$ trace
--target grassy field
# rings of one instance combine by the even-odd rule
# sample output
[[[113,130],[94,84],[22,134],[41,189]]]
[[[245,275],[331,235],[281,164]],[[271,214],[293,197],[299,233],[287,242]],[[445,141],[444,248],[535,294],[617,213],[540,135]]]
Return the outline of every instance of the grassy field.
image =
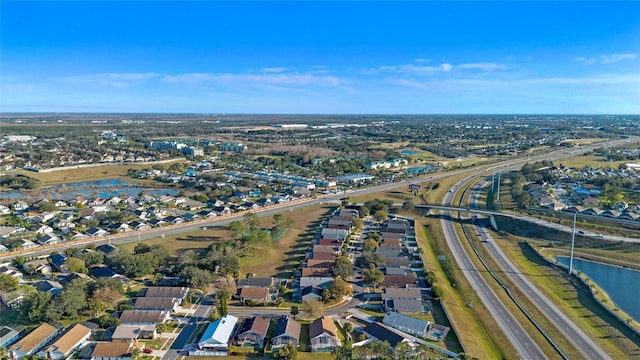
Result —
[[[315,205],[291,212],[283,212],[284,216],[293,219],[295,223],[281,240],[275,243],[264,253],[240,258],[240,274],[253,273],[260,276],[290,277],[292,271],[304,257],[305,251],[315,234],[321,221],[336,206],[330,205]],[[211,243],[229,238],[229,232],[223,227],[212,227],[205,230],[201,230],[142,241],[148,245],[162,244],[172,256],[178,256],[183,252],[190,249],[197,251],[204,251]],[[260,225],[266,228],[272,226],[272,217],[263,217]],[[131,252],[137,244],[136,242],[119,245],[124,249]]]
[[[39,180],[42,186],[46,186],[57,185],[74,182],[94,181],[108,179],[125,179],[130,182],[138,181],[141,182],[149,182],[153,180],[134,179],[125,175],[129,169],[138,170],[151,168],[152,165],[146,164],[144,165],[132,163],[131,164],[115,165],[107,165],[85,168],[70,169],[43,173],[24,170],[15,172]],[[171,162],[162,164],[162,166],[167,167],[171,165]],[[177,160],[178,163],[184,160]]]
[[[596,169],[597,168],[610,168],[617,169],[620,164],[626,164],[634,161],[625,160],[617,161],[607,161],[604,157],[593,155],[586,155],[582,156],[557,160],[553,162],[558,165],[562,164],[566,167],[571,167],[580,169],[586,166]]]

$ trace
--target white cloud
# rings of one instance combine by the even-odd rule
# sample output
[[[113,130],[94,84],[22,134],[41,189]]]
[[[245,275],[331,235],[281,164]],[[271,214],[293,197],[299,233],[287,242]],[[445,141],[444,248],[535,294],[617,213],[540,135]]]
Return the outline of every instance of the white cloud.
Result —
[[[284,67],[267,67],[269,68],[264,68],[260,70],[261,72],[272,73],[279,73],[284,72],[288,70],[288,68]]]
[[[60,77],[53,80],[56,80],[78,85],[92,85],[112,87],[126,87],[136,85],[148,80],[160,77],[160,74],[152,73],[99,73],[97,74],[75,75],[74,76]]]
[[[483,62],[484,63],[475,63],[461,64],[456,66],[456,69],[472,69],[485,71],[504,70],[508,69],[509,67],[503,64]]]
[[[357,72],[363,75],[376,75],[382,73],[402,73],[426,76],[449,72],[457,70],[477,70],[489,72],[496,70],[505,70],[510,68],[507,65],[496,63],[483,62],[485,63],[470,63],[455,65],[446,62],[436,66],[431,66],[411,64],[393,65],[380,66],[377,68],[358,69]],[[414,59],[413,62],[418,62],[419,59]]]
[[[211,83],[228,86],[239,84],[266,84],[277,85],[300,86],[341,87],[341,82],[337,77],[329,76],[318,76],[311,74],[296,74],[278,73],[256,74],[216,73],[186,73],[188,74],[170,75],[163,76],[162,80],[172,83],[189,83],[193,84],[202,83]]]
[[[638,54],[626,53],[622,54],[618,53],[614,53],[612,54],[603,54],[596,58],[597,57],[586,58],[588,57],[578,57],[574,59],[575,61],[582,62],[586,64],[592,64],[596,63],[601,64],[610,64],[619,62],[625,60],[631,60],[636,58]]]
[[[635,54],[627,53],[623,54],[613,53],[615,54],[604,55],[600,55],[600,59],[601,59],[600,63],[603,64],[607,64],[621,62],[619,61],[626,60],[635,59],[637,55]]]
[[[588,64],[592,64],[596,62],[597,60],[597,58],[589,58],[583,57],[579,57],[574,59],[576,60],[574,61],[582,62]]]
[[[420,89],[424,89],[428,88],[428,85],[422,82],[417,81],[413,80],[397,78],[390,78],[385,80],[391,84],[398,85],[411,88]]]

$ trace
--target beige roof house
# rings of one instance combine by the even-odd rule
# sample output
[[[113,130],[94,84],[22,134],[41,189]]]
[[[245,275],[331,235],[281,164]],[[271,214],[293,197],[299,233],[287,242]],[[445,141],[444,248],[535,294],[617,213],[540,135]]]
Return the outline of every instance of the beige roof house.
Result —
[[[8,348],[9,353],[13,359],[18,359],[34,354],[48,342],[52,340],[55,336],[59,334],[62,329],[47,323],[43,323],[24,337],[19,341]]]
[[[91,335],[91,329],[81,324],[75,324],[65,333],[56,340],[55,342],[38,353],[39,356],[55,360],[64,359],[74,351],[83,346],[86,341]]]

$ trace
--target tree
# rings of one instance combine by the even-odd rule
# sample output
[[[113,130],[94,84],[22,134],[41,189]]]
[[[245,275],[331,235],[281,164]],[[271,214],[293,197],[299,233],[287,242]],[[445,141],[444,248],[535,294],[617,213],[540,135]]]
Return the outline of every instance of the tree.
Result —
[[[412,210],[414,208],[414,204],[412,200],[406,198],[402,205],[402,208],[405,210]]]
[[[382,254],[375,252],[364,252],[356,261],[356,265],[362,268],[368,268],[372,266],[374,267],[378,267],[386,264],[386,259]]]
[[[363,250],[365,251],[372,252],[379,248],[379,245],[375,240],[371,239],[366,239],[363,244]]]
[[[394,351],[395,359],[400,360],[410,360],[415,359],[415,350],[411,348],[411,346],[406,342],[399,342],[394,349]]]
[[[52,295],[48,292],[34,291],[26,294],[24,299],[20,306],[22,316],[28,320],[32,322],[41,322],[45,309],[51,301]]]
[[[254,229],[259,228],[259,219],[258,215],[252,212],[247,212],[243,217],[246,227],[250,229]]]
[[[102,252],[98,251],[87,251],[83,252],[79,252],[76,254],[74,254],[74,257],[81,259],[85,262],[85,266],[89,267],[95,265],[99,265],[103,263],[104,259],[104,255]],[[70,249],[74,251],[76,250],[74,249]]]
[[[354,357],[354,353],[352,345],[350,341],[344,341],[341,346],[335,348],[332,352],[332,354],[335,360],[350,360],[357,359],[357,357]]]
[[[381,283],[384,278],[384,274],[381,271],[374,267],[370,267],[370,268],[363,271],[364,280],[363,278],[364,283],[372,285],[374,288],[378,286],[377,285]]]
[[[220,291],[218,295],[218,313],[222,316],[226,316],[228,313],[228,301],[231,297],[230,293],[226,291]]]
[[[319,301],[312,299],[304,299],[299,310],[306,319],[313,319],[321,317],[324,313],[324,312]]]
[[[98,315],[99,313],[103,311],[107,308],[112,306],[119,298],[120,300],[121,295],[118,291],[109,287],[102,287],[93,291],[93,293],[88,300],[91,309],[95,311],[94,316]]]
[[[101,328],[106,329],[111,327],[115,327],[120,325],[120,320],[117,318],[112,317],[106,314],[98,318],[98,324]]]
[[[45,320],[58,320],[64,316],[73,318],[78,316],[79,311],[87,307],[87,292],[88,284],[86,280],[80,279],[75,279],[70,283],[48,304],[44,314]]]
[[[297,358],[297,350],[295,346],[287,344],[273,352],[273,354],[277,359],[286,360],[293,360]]]
[[[131,352],[131,356],[132,360],[139,360],[143,354],[141,349],[137,347],[134,346]]]
[[[344,296],[348,296],[352,294],[352,289],[347,282],[346,282],[340,277],[336,277],[334,281],[330,283],[326,289],[329,293],[331,298],[335,298]]]
[[[8,274],[0,273],[0,292],[9,292],[13,291],[17,289],[19,285],[19,283],[18,279]]]
[[[151,251],[151,247],[149,245],[142,243],[138,243],[134,248],[134,254],[142,254],[147,253]]]
[[[297,314],[299,313],[299,309],[298,306],[292,306],[290,312],[290,313],[294,318],[295,319]]]
[[[434,285],[433,287],[432,285],[431,292],[432,298],[437,301],[442,301],[440,300],[444,299],[444,292],[442,288],[440,286]]]
[[[343,324],[343,328],[346,333],[351,333],[353,331],[353,327],[352,323],[347,321]]]
[[[85,261],[79,258],[74,257],[70,257],[65,260],[65,265],[70,273],[87,273],[87,269],[85,265]]]
[[[434,285],[437,279],[436,277],[436,273],[432,271],[426,271],[426,275],[425,273],[427,283],[431,285]]]
[[[210,272],[206,270],[193,266],[187,266],[177,275],[189,285],[201,289],[207,286],[214,281],[214,278]]]
[[[245,231],[245,228],[243,224],[239,221],[232,221],[228,226],[228,231],[230,232],[231,236],[234,240],[236,240],[240,239]]]
[[[387,217],[387,212],[383,210],[379,210],[374,213],[374,218],[379,222],[383,222]]]
[[[352,262],[348,257],[343,255],[343,256],[338,257],[334,266],[333,271],[335,275],[347,279],[352,277],[354,273],[353,266]]]

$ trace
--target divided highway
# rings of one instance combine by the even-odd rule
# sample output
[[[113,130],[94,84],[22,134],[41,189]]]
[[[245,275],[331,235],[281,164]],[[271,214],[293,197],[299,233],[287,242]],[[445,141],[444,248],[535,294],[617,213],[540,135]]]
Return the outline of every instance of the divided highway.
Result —
[[[589,337],[532,283],[522,273],[509,259],[500,248],[493,240],[487,229],[476,224],[474,226],[483,239],[490,239],[490,241],[482,243],[487,248],[492,257],[503,272],[527,297],[565,336],[578,350],[585,358],[611,359],[600,347],[593,343]],[[472,196],[474,202],[476,202],[477,196]]]
[[[518,352],[521,358],[535,360],[548,358],[526,331],[489,285],[475,266],[470,257],[465,250],[456,232],[453,221],[442,218],[441,223],[447,243],[452,253],[462,272],[478,295],[480,299],[497,322]],[[450,204],[453,198],[454,193],[447,193],[442,204]]]

